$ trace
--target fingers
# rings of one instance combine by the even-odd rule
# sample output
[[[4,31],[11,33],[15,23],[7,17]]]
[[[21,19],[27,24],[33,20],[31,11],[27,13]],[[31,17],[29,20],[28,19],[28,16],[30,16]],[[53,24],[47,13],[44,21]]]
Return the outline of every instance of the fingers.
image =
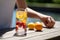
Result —
[[[43,22],[44,22],[45,26],[49,27],[51,24],[51,22],[50,17],[46,17]]]
[[[47,21],[46,26],[51,28],[52,27],[54,26],[55,22],[55,20],[50,16],[48,17],[46,23]]]
[[[47,25],[48,27],[51,26],[51,21],[49,16],[47,19],[48,24],[47,22]]]
[[[52,25],[50,17],[48,17],[47,22],[46,26],[47,24],[47,27],[52,27]]]
[[[50,21],[51,19],[51,25],[54,26],[55,22],[55,21],[51,16]]]

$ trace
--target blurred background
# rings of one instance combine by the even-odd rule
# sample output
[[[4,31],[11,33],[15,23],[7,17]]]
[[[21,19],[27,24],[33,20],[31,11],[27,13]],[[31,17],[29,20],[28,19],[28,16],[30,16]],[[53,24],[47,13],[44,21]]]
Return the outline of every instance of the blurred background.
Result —
[[[49,15],[53,17],[54,17],[54,18],[56,21],[60,21],[60,0],[25,0],[27,1],[27,5],[31,8],[35,10],[44,14]]]

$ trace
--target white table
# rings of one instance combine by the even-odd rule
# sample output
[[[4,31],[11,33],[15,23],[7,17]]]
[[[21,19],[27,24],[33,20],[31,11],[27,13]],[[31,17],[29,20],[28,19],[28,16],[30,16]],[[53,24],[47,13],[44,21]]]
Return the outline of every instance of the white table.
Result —
[[[27,36],[21,37],[14,36],[15,32],[15,29],[11,31],[9,31],[3,34],[1,38],[0,36],[0,40],[43,40],[48,39],[53,37],[60,36],[60,22],[58,21],[56,21],[56,23],[54,27],[54,28],[51,29],[43,28],[42,32],[37,32],[29,30],[27,32]]]

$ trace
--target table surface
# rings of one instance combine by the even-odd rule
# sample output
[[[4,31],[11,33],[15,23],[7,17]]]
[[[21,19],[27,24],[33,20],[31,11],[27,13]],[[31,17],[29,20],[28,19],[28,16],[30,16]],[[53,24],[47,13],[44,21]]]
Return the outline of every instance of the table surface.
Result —
[[[27,36],[21,37],[14,36],[15,32],[15,29],[9,31],[4,33],[1,37],[0,35],[0,40],[43,40],[51,38],[58,36],[60,36],[59,32],[60,34],[60,22],[58,21],[57,20],[55,25],[54,28],[49,29],[47,28],[43,28],[42,32],[37,32],[33,30],[28,30],[27,32]]]

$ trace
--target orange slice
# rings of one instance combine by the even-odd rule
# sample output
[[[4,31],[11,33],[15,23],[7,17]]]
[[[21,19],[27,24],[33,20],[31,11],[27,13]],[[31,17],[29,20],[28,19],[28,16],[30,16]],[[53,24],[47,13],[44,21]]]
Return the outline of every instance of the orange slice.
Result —
[[[28,24],[28,28],[33,30],[35,26],[36,25],[32,22]]]
[[[43,26],[43,24],[39,22],[36,22],[35,25],[35,29],[38,30],[42,30]]]

